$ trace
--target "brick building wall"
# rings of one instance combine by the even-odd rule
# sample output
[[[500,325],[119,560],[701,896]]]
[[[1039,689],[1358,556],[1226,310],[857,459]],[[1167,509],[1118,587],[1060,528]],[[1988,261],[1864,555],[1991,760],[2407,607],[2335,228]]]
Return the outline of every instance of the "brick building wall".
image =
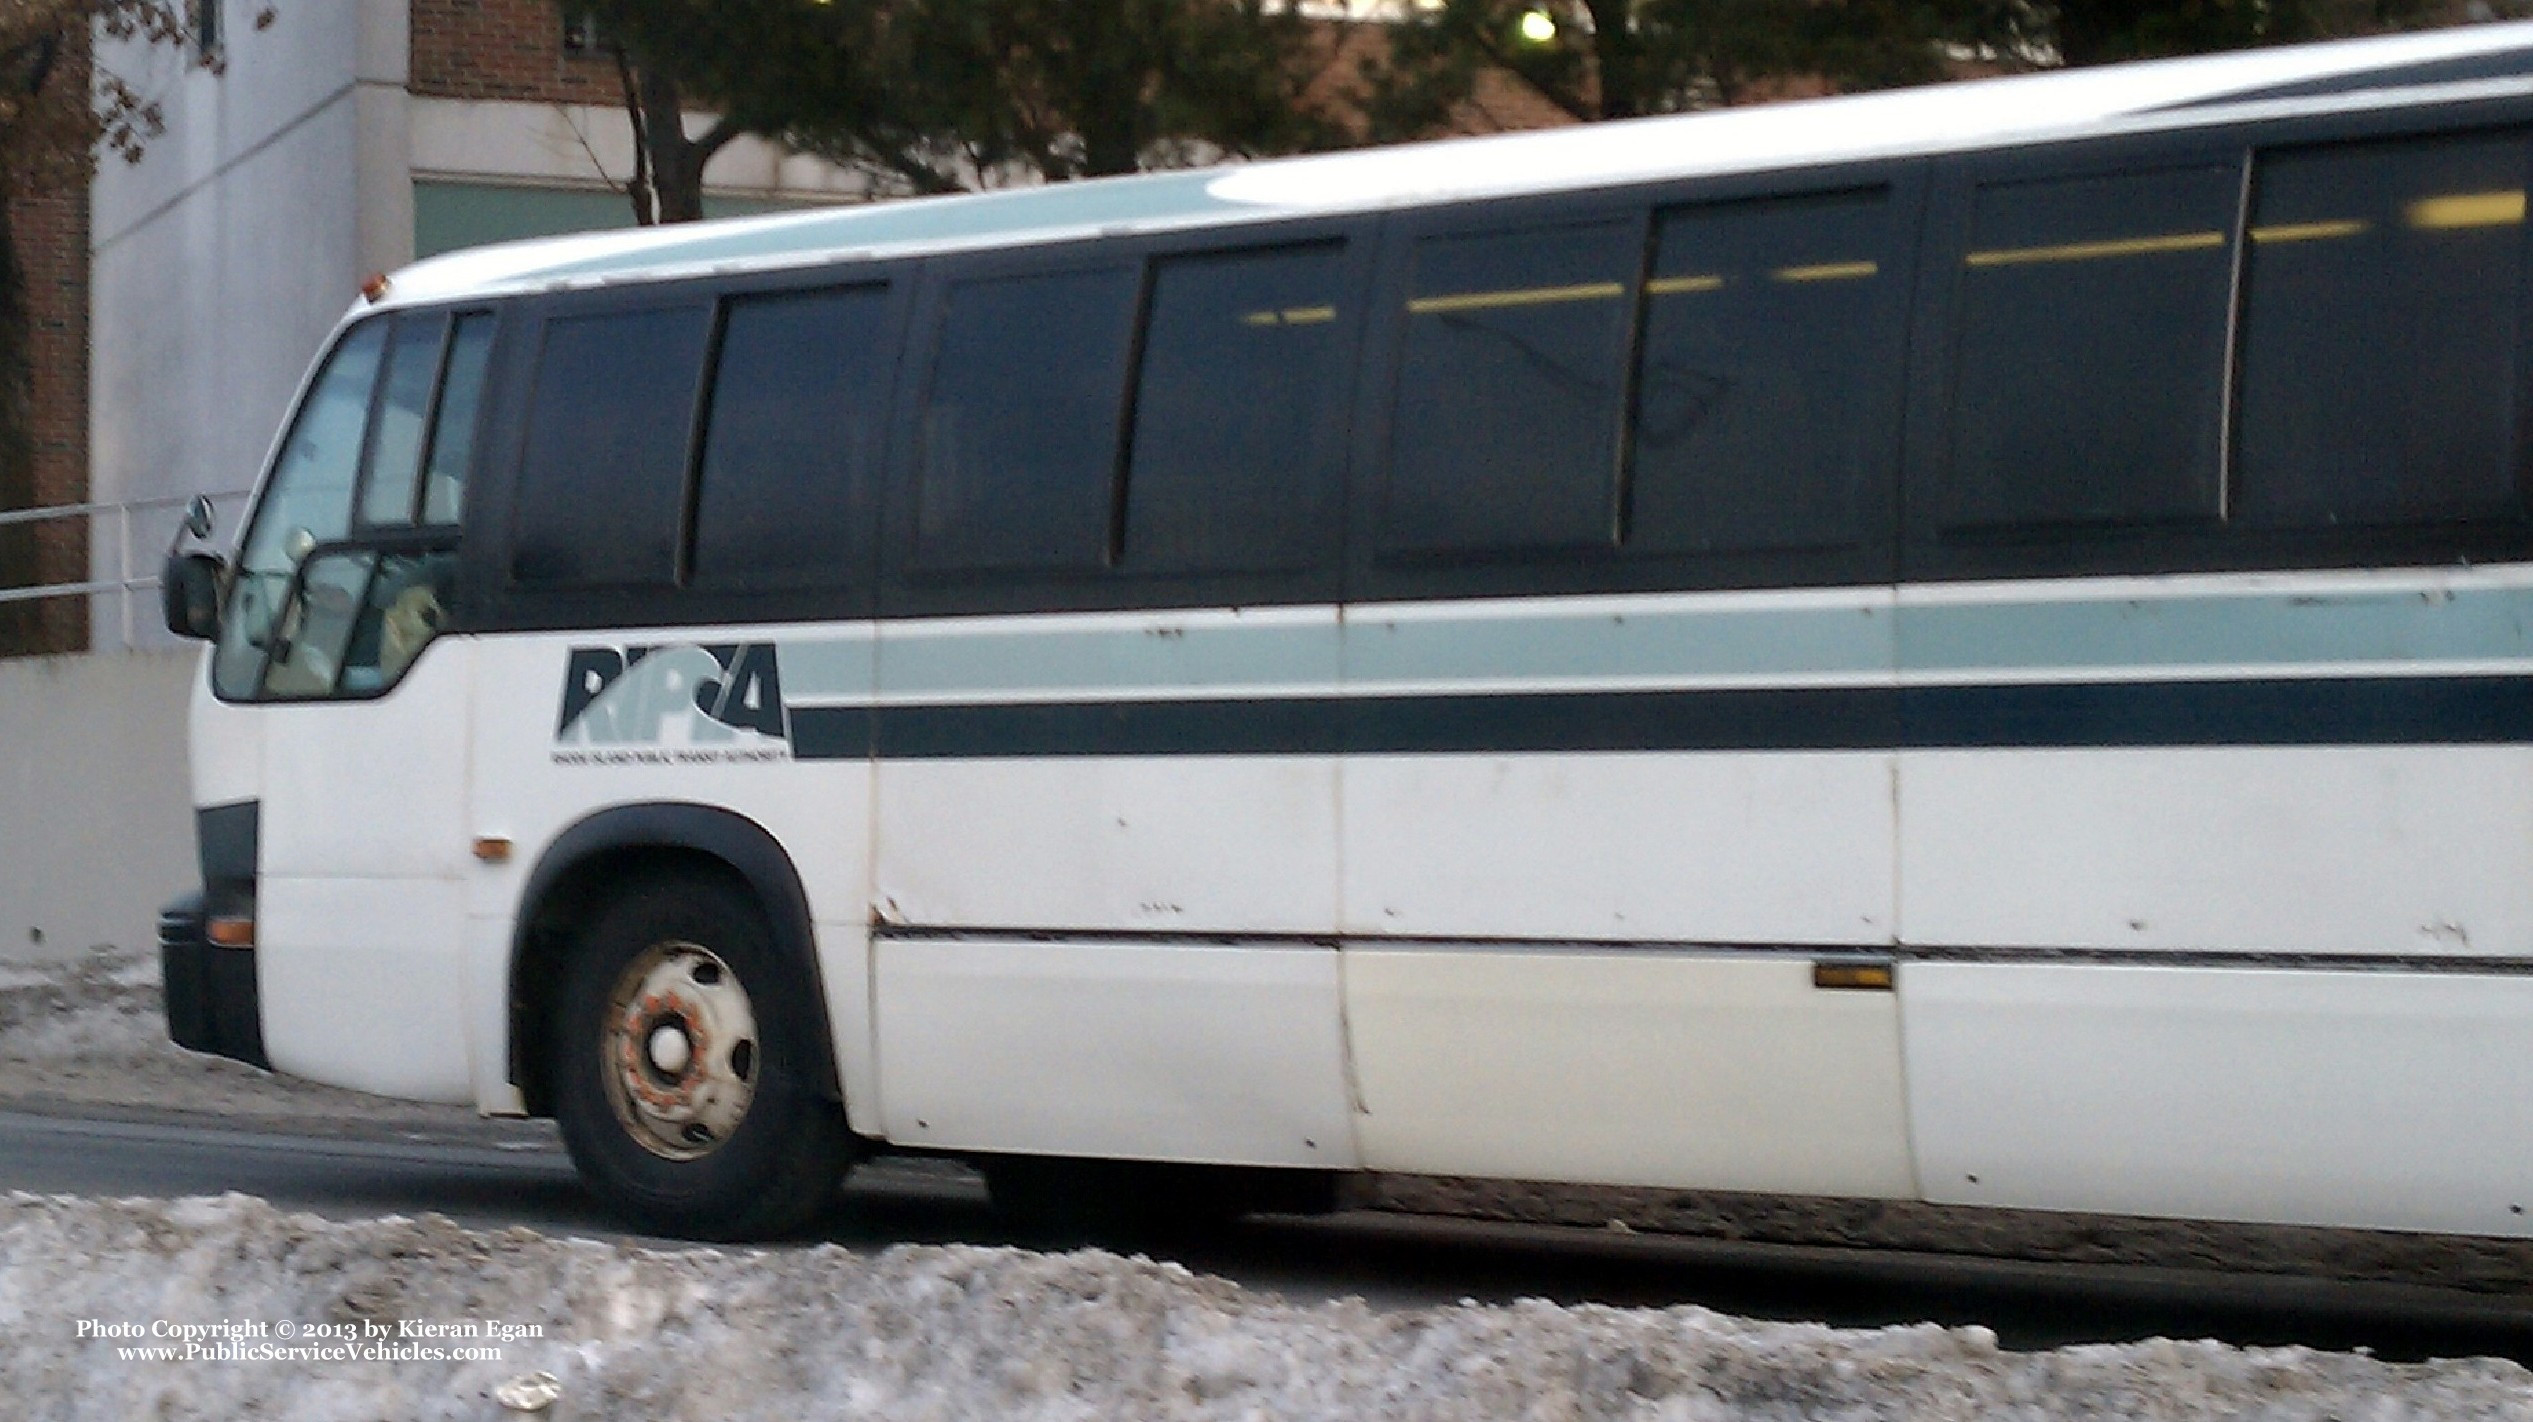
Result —
[[[84,503],[88,489],[88,281],[89,201],[83,186],[69,195],[12,200],[9,214],[24,277],[30,339],[33,507]],[[88,567],[88,529],[85,520],[57,520],[38,525],[31,533],[32,583],[84,581]],[[56,652],[83,650],[89,621],[77,599],[55,599],[21,610],[20,644],[28,650]]]
[[[39,508],[87,501],[88,272],[88,196],[84,187],[65,195],[5,198],[20,267],[29,328],[31,463],[29,488],[9,491],[8,505]],[[88,525],[82,518],[0,528],[0,585],[23,586],[84,581],[88,575]],[[58,599],[0,604],[0,656],[78,651],[87,647],[88,616],[81,599]]]
[[[410,0],[410,92],[420,96],[458,99],[616,105],[624,100],[619,75],[612,58],[603,53],[572,53],[565,48],[562,14],[555,0]]]
[[[31,461],[26,486],[5,491],[0,503],[35,509],[80,504],[89,499],[90,192],[86,183],[72,183],[65,191],[0,195],[5,203],[26,316]],[[28,586],[86,581],[90,575],[89,520],[75,517],[0,529],[0,585]],[[84,598],[58,598],[0,605],[0,656],[82,651],[88,647],[90,620]],[[76,44],[51,81],[73,93],[87,92],[91,75],[85,44]]]

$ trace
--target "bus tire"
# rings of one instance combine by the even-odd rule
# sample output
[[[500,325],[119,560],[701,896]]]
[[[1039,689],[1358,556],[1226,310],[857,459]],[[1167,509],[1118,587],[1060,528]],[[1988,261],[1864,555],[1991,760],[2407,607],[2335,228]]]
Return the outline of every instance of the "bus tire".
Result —
[[[728,878],[692,872],[648,877],[605,898],[567,964],[550,1037],[557,1120],[576,1168],[603,1205],[645,1231],[716,1241],[776,1237],[801,1229],[833,1196],[853,1158],[853,1142],[839,1105],[819,1090],[826,1046],[803,1026],[815,1016],[785,1009],[816,990],[777,949],[766,916],[750,894]]]

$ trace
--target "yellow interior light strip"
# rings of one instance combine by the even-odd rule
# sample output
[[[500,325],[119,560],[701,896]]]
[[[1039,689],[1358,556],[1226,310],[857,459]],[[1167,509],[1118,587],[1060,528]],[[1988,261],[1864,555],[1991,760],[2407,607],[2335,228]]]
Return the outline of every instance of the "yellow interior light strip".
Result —
[[[1768,274],[1772,280],[1790,283],[1849,280],[1873,277],[1879,273],[1878,263],[1868,260],[1788,266],[1775,269]],[[1662,278],[1650,280],[1645,288],[1650,295],[1713,292],[1729,284],[1726,276],[1709,274]]]
[[[1290,326],[1326,323],[1335,320],[1336,309],[1333,305],[1254,311],[1243,314],[1240,318],[1241,324],[1257,327]]]
[[[2222,248],[2226,236],[2217,230],[2042,246],[1974,251],[1967,255],[1966,265],[1976,268],[2103,259]]]
[[[2522,224],[2525,216],[2526,200],[2523,190],[2511,190],[2445,195],[2421,199],[2408,205],[2404,213],[2410,226],[2425,230],[2446,230]]]
[[[1790,266],[1777,269],[1771,273],[1773,280],[1792,283],[1846,280],[1868,278],[1878,274],[1878,263],[1870,260]]]
[[[1624,294],[1624,285],[1617,281],[1565,286],[1527,288],[1414,298],[1407,304],[1412,314],[1435,314],[1591,300],[1614,299]]]
[[[2250,229],[2251,238],[2258,243],[2277,243],[2333,239],[2360,235],[2370,230],[2371,224],[2361,220],[2348,219],[2257,226]]]

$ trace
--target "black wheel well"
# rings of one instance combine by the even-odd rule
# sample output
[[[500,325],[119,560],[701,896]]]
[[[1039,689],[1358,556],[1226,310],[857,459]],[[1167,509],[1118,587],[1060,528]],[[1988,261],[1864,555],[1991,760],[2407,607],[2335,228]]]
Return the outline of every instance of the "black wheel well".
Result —
[[[510,975],[509,1070],[531,1116],[550,1116],[555,1108],[548,1052],[556,998],[570,954],[597,904],[617,883],[654,874],[698,874],[722,877],[759,904],[779,951],[794,960],[812,990],[791,1006],[806,1015],[802,1030],[820,1046],[822,1093],[839,1102],[844,1099],[824,1004],[809,911],[796,871],[777,843],[759,827],[726,811],[691,805],[622,806],[583,821],[558,838],[530,877],[516,933]]]
[[[556,996],[570,955],[593,909],[615,885],[630,879],[673,873],[710,874],[726,878],[746,890],[745,878],[724,860],[690,847],[665,845],[628,845],[593,852],[562,869],[544,889],[520,926],[511,982],[510,1058],[512,1075],[532,1116],[550,1116],[554,1108],[548,1049]]]

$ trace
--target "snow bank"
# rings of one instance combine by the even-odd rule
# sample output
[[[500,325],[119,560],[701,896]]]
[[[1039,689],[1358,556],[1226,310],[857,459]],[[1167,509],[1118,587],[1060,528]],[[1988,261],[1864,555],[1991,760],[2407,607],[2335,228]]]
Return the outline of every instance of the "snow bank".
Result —
[[[538,1370],[561,1381],[554,1419],[941,1418],[1084,1419],[1416,1418],[1421,1419],[1868,1419],[2533,1418],[2533,1373],[2495,1360],[2393,1367],[2364,1357],[2167,1342],[2007,1354],[1985,1330],[1925,1326],[1866,1331],[1745,1322],[1691,1307],[1649,1311],[1528,1304],[1377,1313],[1355,1301],[1309,1308],[1279,1303],[1169,1265],[1093,1252],[1050,1256],[1008,1249],[900,1247],[869,1256],[831,1246],[771,1252],[659,1251],[510,1230],[474,1232],[437,1217],[333,1223],[239,1196],[177,1202],[10,1196],[0,1204],[0,1389],[16,1415],[45,1418],[483,1419],[505,1416],[493,1389]],[[397,1340],[407,1325],[533,1325],[541,1338],[483,1332],[499,1360],[134,1361],[116,1350],[170,1340],[81,1337],[89,1329],[232,1322],[232,1348],[340,1332]]]
[[[76,1057],[125,1055],[158,1049],[166,1037],[156,957],[117,951],[37,964],[0,962],[0,1052],[13,1059],[48,1061]]]
[[[157,954],[113,950],[37,962],[0,961],[0,1107],[22,1102],[188,1112],[229,1118],[233,1124],[312,1130],[330,1134],[361,1133],[544,1142],[551,1135],[516,1122],[482,1123],[470,1108],[393,1101],[281,1077],[238,1063],[184,1051],[167,1039]]]

